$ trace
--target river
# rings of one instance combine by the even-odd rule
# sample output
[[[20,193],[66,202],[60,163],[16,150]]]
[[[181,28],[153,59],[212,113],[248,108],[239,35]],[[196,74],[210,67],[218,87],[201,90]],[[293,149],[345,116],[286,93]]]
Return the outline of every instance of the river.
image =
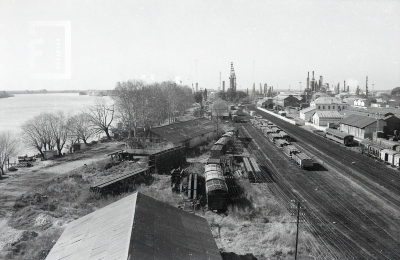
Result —
[[[44,112],[53,112],[62,111],[67,115],[71,115],[78,114],[87,107],[95,104],[96,100],[103,99],[108,103],[112,103],[112,98],[108,96],[101,97],[85,95],[80,95],[77,93],[54,93],[50,94],[17,94],[13,97],[5,98],[0,99],[0,131],[8,131],[14,134],[18,135],[22,132],[21,125],[28,120]],[[20,141],[20,154],[25,154],[32,155],[38,151],[36,151],[26,146],[26,145],[22,139]]]

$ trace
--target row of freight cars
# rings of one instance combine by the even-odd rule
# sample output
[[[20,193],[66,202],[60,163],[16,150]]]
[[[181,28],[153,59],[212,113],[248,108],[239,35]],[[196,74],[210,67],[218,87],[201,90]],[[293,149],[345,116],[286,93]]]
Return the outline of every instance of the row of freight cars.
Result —
[[[211,155],[208,162],[205,166],[205,170],[204,175],[205,175],[206,193],[207,199],[208,209],[213,210],[226,210],[229,203],[229,192],[227,183],[225,178],[223,169],[221,166],[221,158],[226,152],[233,143],[233,138],[236,133],[233,131],[229,131],[222,135],[222,137],[216,142],[214,144],[211,149]]]
[[[254,119],[251,119],[252,124],[263,132],[265,136],[271,140],[277,147],[282,148],[284,153],[294,160],[302,169],[313,169],[313,159],[308,156],[307,154],[303,153],[293,145],[291,143],[291,137],[285,132],[280,129],[280,128],[269,121],[258,117],[254,117]]]
[[[400,168],[400,142],[392,141],[380,138],[375,139],[374,141],[370,140],[364,140],[360,142],[361,152],[366,155],[380,160],[396,167]]]

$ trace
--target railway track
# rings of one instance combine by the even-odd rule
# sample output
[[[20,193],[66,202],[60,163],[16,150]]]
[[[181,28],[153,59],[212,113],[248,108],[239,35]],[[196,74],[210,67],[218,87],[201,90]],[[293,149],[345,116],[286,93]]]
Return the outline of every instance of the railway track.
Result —
[[[281,172],[286,169],[287,160],[274,156],[274,152],[269,148],[269,154],[264,153],[260,148],[260,143],[267,141],[265,137],[256,129],[252,126],[241,125],[256,141],[254,145],[250,144],[250,147],[259,160],[270,168],[274,180],[280,187],[283,192],[276,192],[277,196],[284,197],[287,204],[288,197],[293,197],[296,195],[301,198],[306,198],[310,204],[314,205],[316,210],[311,210],[313,214],[307,214],[308,221],[310,222],[309,229],[319,230],[319,232],[314,232],[315,236],[323,238],[327,243],[332,244],[348,258],[353,259],[400,259],[398,238],[397,238],[377,221],[376,216],[373,218],[366,214],[360,204],[353,203],[345,197],[348,192],[339,186],[332,187],[332,183],[327,183],[327,180],[320,177],[321,173],[298,170],[301,174],[294,174],[295,170],[289,169],[293,174],[285,174],[283,178]],[[326,219],[339,224],[340,233],[337,228],[330,228],[330,224]],[[308,188],[310,185],[322,188],[323,192],[316,192]],[[391,226],[397,224],[393,221],[388,221]],[[268,156],[273,158],[269,160],[264,159]],[[274,147],[276,153],[279,149]],[[321,233],[321,226],[323,229]]]
[[[309,200],[309,196],[303,193],[303,197],[298,193],[299,189],[295,187],[285,178],[283,178],[281,173],[285,171],[290,171],[292,174],[301,170],[293,164],[288,163],[288,159],[277,152],[277,148],[266,138],[254,128],[253,129],[248,125],[247,130],[255,139],[255,143],[251,143],[249,147],[260,162],[269,168],[272,180],[276,185],[271,187],[278,198],[280,198],[280,202],[292,213],[292,208],[293,204],[291,200],[304,201],[305,199]],[[348,258],[351,259],[366,259],[366,255],[361,254],[355,251],[356,245],[350,246],[352,244],[334,230],[320,217],[310,208],[306,216],[305,221],[307,224],[306,228],[311,233],[323,244],[325,244],[328,252],[331,252],[331,258],[338,259]],[[260,145],[257,142],[265,143]],[[265,150],[269,152],[267,156]],[[335,249],[331,249],[332,245]]]

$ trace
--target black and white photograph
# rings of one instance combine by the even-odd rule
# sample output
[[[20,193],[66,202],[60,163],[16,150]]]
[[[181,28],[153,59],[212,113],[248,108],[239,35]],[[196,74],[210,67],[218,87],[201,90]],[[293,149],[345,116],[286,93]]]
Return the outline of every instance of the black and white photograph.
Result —
[[[0,0],[0,260],[363,260],[400,260],[400,0],[130,0]]]

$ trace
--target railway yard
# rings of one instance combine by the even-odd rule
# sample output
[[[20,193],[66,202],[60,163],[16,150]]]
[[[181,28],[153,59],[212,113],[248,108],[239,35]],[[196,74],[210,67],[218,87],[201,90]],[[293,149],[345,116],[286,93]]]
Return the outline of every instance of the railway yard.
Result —
[[[247,148],[256,158],[261,170],[255,173],[254,179],[258,182],[252,185],[267,186],[266,192],[272,192],[275,196],[292,214],[297,212],[294,202],[301,202],[300,225],[313,234],[319,240],[320,244],[315,246],[335,259],[400,259],[400,176],[398,171],[384,164],[316,134],[289,123],[262,111],[257,110],[257,114],[268,120],[286,132],[292,139],[292,144],[308,157],[313,159],[315,165],[310,169],[306,170],[301,168],[277,146],[249,121],[234,124],[242,135],[251,137],[252,141],[247,143]]]

